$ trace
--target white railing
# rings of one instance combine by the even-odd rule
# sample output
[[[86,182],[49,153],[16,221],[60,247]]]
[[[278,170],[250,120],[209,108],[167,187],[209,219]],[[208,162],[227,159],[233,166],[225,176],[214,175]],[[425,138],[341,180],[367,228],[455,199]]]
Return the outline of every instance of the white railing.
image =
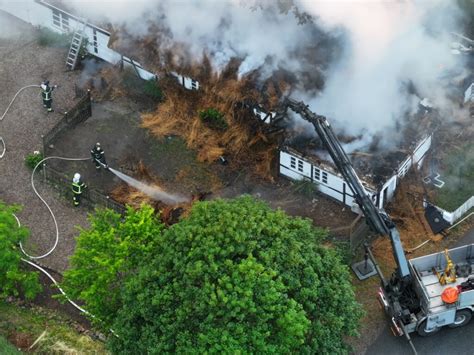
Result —
[[[447,211],[437,206],[436,207],[443,213],[443,217],[448,223],[453,224],[458,220],[471,209],[474,208],[474,196],[472,196],[467,200],[459,207],[454,211],[452,212]]]

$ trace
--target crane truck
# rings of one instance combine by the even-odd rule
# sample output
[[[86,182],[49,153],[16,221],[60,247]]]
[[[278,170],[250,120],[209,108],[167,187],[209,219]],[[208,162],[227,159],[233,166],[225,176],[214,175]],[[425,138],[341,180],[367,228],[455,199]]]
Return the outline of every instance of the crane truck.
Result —
[[[389,319],[393,333],[398,336],[405,336],[416,353],[409,334],[415,332],[422,336],[433,334],[445,325],[453,328],[465,325],[470,321],[474,307],[474,275],[471,268],[474,263],[474,243],[450,250],[407,260],[397,228],[387,213],[383,210],[376,207],[364,188],[326,117],[313,113],[305,103],[286,98],[278,111],[278,115],[286,116],[288,108],[313,125],[318,135],[340,173],[350,187],[370,229],[377,234],[389,237],[397,266],[390,279],[386,279],[378,266],[368,244],[366,250],[381,280],[381,286],[378,291],[378,298]]]

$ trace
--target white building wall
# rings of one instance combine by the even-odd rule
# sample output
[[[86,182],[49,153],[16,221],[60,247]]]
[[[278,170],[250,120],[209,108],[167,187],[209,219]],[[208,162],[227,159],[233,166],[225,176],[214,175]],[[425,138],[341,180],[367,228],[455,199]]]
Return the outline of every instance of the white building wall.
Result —
[[[78,29],[84,29],[84,37],[87,38],[87,49],[90,54],[112,64],[117,64],[123,59],[121,54],[108,47],[110,39],[110,33],[92,24],[88,23],[85,27],[81,19],[74,15],[40,0],[0,0],[0,9],[34,26],[44,27],[58,33],[72,32]],[[146,80],[156,78],[156,74],[150,72],[144,69],[137,61],[133,62],[139,67],[137,75]],[[59,27],[53,22],[53,15],[55,12],[60,14],[60,19],[67,18],[67,28],[61,20]],[[124,65],[131,65],[130,62]]]
[[[280,151],[280,174],[295,180],[299,180],[306,178],[318,184],[319,191],[343,203],[352,208],[352,210],[357,211],[353,194],[350,188],[341,176],[332,173],[323,169],[319,166],[315,166],[308,162],[302,157],[291,154],[285,151]],[[383,208],[385,204],[393,198],[398,184],[398,178],[402,178],[415,163],[420,167],[423,159],[431,146],[431,136],[427,136],[418,143],[412,155],[407,157],[400,165],[396,173],[385,182],[379,191],[372,191],[365,188],[367,194],[371,196],[373,201],[379,208]],[[323,173],[325,177],[323,180]]]
[[[293,156],[286,152],[282,151],[280,153],[280,166],[286,167],[288,170],[292,171],[291,177],[296,180],[301,180],[305,178],[312,180],[311,172],[312,166],[311,164],[299,157]]]
[[[417,146],[414,151],[413,155],[413,164],[417,164],[417,168],[420,168],[422,164],[423,160],[424,157],[430,148],[431,147],[432,139],[432,135],[425,137]]]
[[[280,174],[295,180],[307,179],[314,182],[318,186],[318,190],[322,193],[328,195],[352,208],[354,208],[355,203],[353,194],[349,187],[341,177],[323,169],[319,166],[315,166],[305,160],[301,157],[289,153],[285,151],[280,151]]]
[[[385,204],[393,198],[397,185],[397,175],[394,175],[386,181],[384,185],[382,187],[379,192],[379,197],[378,206],[376,207],[382,208]]]
[[[22,20],[35,26],[45,26],[42,24],[51,22],[47,27],[52,28],[52,11],[46,7],[37,2],[33,0],[0,0],[0,9]]]
[[[464,103],[466,103],[470,101],[474,102],[474,83],[472,83],[467,89],[465,92],[464,99]]]

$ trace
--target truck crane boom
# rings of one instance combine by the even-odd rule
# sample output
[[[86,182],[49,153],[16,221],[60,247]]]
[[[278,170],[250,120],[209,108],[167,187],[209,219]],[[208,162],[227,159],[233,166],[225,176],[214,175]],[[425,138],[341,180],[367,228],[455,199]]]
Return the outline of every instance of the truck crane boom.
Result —
[[[389,237],[397,267],[389,281],[385,279],[374,260],[370,249],[366,245],[366,250],[375,265],[382,282],[382,286],[379,290],[378,295],[379,301],[390,320],[393,333],[400,336],[405,335],[415,355],[416,351],[409,334],[416,331],[419,335],[424,336],[434,334],[443,326],[456,327],[465,326],[474,315],[474,288],[470,287],[474,284],[474,244],[468,245],[445,251],[445,255],[450,255],[443,264],[444,252],[437,253],[408,260],[405,256],[399,233],[395,225],[387,214],[382,210],[376,207],[364,188],[333,130],[325,117],[314,113],[302,102],[289,99],[285,99],[277,113],[276,119],[280,119],[290,109],[312,124],[336,166],[353,193],[356,201],[366,218],[367,223],[374,232]],[[450,270],[451,277],[449,285],[445,283],[433,283],[433,278],[443,269]],[[449,292],[450,298],[442,299],[445,292]]]
[[[347,155],[344,151],[339,141],[333,131],[326,117],[313,113],[304,102],[300,102],[290,99],[286,99],[283,104],[283,115],[289,108],[299,115],[308,122],[312,123],[318,135],[331,157],[334,163],[354,194],[357,203],[361,209],[369,225],[373,231],[379,234],[389,236],[391,242],[395,260],[398,266],[397,271],[400,279],[404,280],[410,277],[410,272],[398,231],[388,215],[385,212],[378,210],[365,190],[354,169]]]

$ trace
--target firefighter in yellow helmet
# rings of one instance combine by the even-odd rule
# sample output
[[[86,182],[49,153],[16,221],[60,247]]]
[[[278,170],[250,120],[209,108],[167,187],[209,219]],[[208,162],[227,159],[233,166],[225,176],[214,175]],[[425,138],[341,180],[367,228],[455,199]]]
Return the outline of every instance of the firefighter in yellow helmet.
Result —
[[[75,173],[74,177],[73,178],[72,188],[73,194],[73,202],[75,207],[79,206],[80,202],[81,196],[85,188],[87,187],[81,179],[81,175],[79,173]]]

